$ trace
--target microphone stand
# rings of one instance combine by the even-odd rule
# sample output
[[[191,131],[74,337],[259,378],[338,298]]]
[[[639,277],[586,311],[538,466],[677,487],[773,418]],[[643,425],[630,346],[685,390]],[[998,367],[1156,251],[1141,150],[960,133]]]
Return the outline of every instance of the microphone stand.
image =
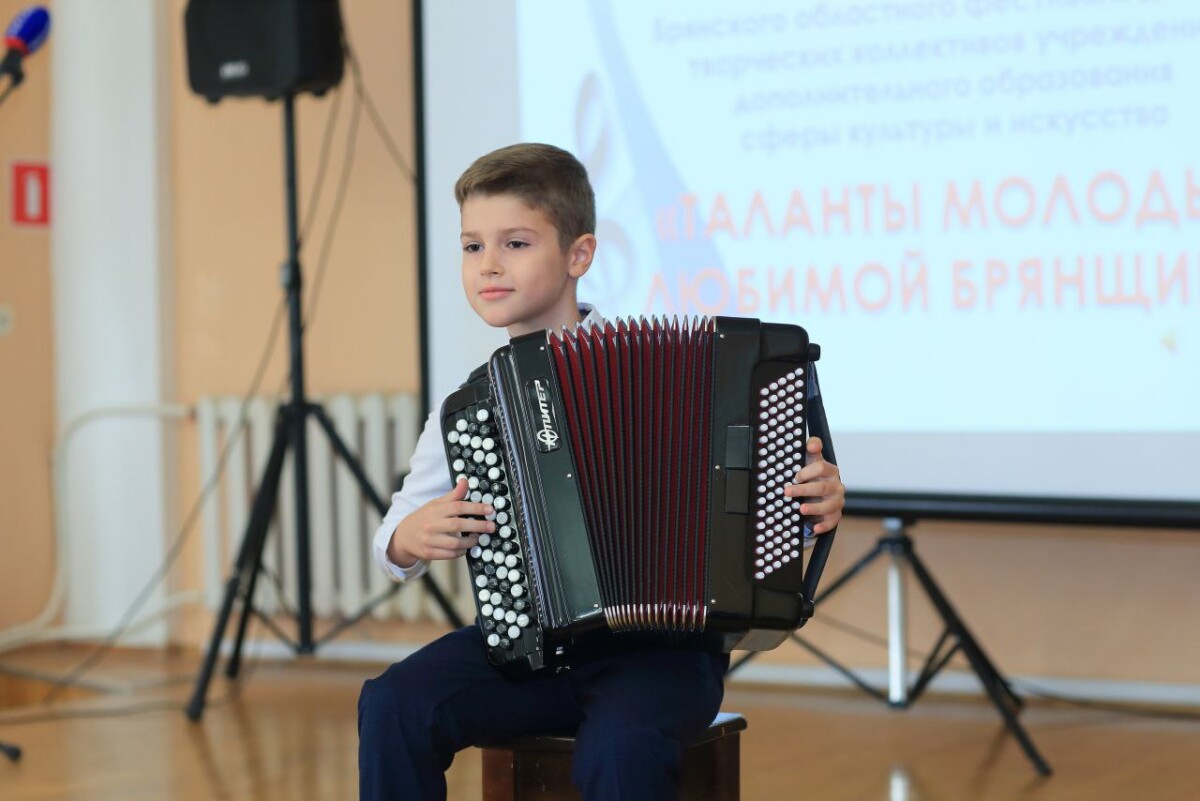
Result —
[[[11,77],[9,84],[0,95],[0,104],[4,101],[12,91],[22,84],[25,77],[21,64],[23,54],[14,49],[10,49],[0,64],[0,76],[7,74]]]

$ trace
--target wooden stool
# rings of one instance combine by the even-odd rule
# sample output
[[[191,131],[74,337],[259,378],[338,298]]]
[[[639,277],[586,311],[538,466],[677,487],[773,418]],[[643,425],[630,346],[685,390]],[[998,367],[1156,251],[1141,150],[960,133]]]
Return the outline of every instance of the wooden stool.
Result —
[[[571,781],[572,762],[575,740],[573,735],[557,734],[523,737],[508,741],[481,745],[483,765],[483,801],[563,801],[580,798]],[[720,713],[706,730],[685,741],[680,776],[680,801],[738,801],[740,796],[739,733],[747,727],[745,719],[737,713]]]

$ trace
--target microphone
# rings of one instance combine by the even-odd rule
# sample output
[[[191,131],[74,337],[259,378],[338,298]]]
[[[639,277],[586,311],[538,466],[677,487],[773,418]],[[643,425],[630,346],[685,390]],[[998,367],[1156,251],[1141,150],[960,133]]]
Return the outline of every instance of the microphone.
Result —
[[[39,6],[32,6],[19,12],[7,28],[4,41],[8,51],[0,65],[0,75],[10,75],[10,84],[0,100],[23,81],[22,60],[37,51],[44,43],[49,34],[50,26],[50,14],[46,8]]]

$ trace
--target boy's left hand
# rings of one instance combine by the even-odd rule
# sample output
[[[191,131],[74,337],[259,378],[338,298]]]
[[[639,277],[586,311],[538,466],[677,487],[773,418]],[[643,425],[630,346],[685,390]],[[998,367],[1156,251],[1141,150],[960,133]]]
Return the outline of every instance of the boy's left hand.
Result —
[[[809,519],[814,535],[830,532],[840,521],[845,501],[845,487],[840,478],[840,472],[836,464],[824,460],[822,454],[823,444],[819,437],[813,436],[806,442],[807,464],[796,473],[795,482],[784,489],[785,497],[804,498],[799,511]]]

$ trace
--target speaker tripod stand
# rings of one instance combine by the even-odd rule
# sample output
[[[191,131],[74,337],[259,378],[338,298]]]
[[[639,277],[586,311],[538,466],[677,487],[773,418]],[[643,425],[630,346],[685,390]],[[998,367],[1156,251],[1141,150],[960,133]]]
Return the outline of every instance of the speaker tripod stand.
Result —
[[[833,668],[862,690],[895,708],[905,709],[914,704],[931,682],[955,654],[961,651],[1003,720],[1008,731],[1015,737],[1039,775],[1048,776],[1052,771],[1031,740],[1016,716],[1024,704],[969,631],[916,552],[906,529],[911,522],[896,518],[886,518],[883,523],[885,532],[871,549],[814,600],[818,604],[838,590],[879,557],[888,555],[888,691],[883,692],[798,634],[791,635],[794,641]],[[907,565],[943,622],[943,631],[916,678],[910,684],[907,673],[906,594],[903,569]],[[751,651],[730,666],[729,673],[735,671],[756,655]]]
[[[399,583],[339,624],[319,640],[314,638],[312,617],[306,426],[310,417],[315,419],[342,461],[351,470],[362,493],[383,516],[389,507],[375,491],[353,453],[347,448],[322,407],[305,399],[302,338],[303,332],[297,201],[294,110],[294,95],[283,96],[288,248],[288,258],[283,266],[282,283],[287,295],[290,348],[290,400],[281,406],[276,416],[272,447],[218,615],[202,667],[185,714],[194,721],[201,719],[206,701],[207,691],[235,602],[241,601],[241,613],[226,671],[228,678],[236,678],[240,668],[242,648],[250,616],[255,613],[253,599],[270,521],[275,508],[285,455],[291,449],[293,459],[296,535],[297,583],[297,639],[291,642],[270,617],[259,615],[269,628],[299,654],[309,654],[358,621],[399,589]],[[423,587],[431,594],[449,621],[459,628],[464,623],[431,576],[422,576]]]

